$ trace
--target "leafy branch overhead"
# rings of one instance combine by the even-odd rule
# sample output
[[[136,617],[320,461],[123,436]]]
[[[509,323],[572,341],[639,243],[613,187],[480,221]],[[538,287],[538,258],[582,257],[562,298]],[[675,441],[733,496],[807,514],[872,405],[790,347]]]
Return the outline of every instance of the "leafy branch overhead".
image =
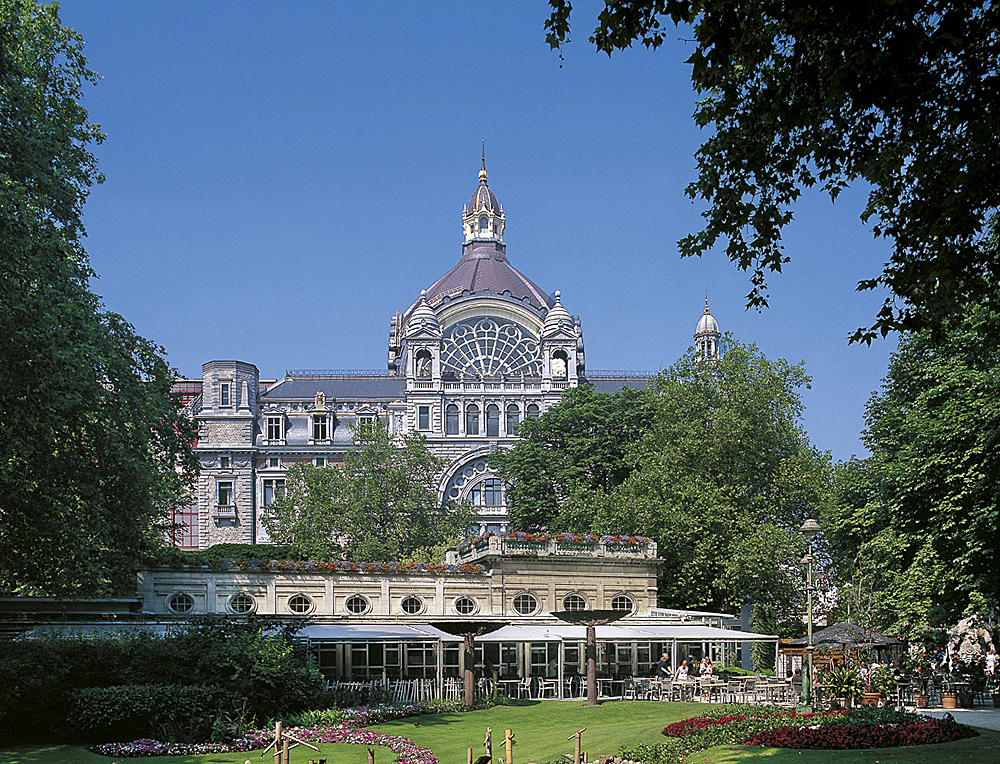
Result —
[[[889,293],[871,325],[855,330],[850,340],[865,343],[896,330],[941,329],[964,303],[995,304],[1000,271],[994,215],[1000,205],[1000,92],[998,8],[986,0],[886,0],[844,5],[805,0],[763,0],[751,4],[722,0],[607,0],[589,41],[606,54],[638,44],[659,48],[671,27],[682,27],[694,48],[689,59],[693,87],[702,95],[693,118],[712,133],[697,152],[698,178],[687,187],[688,196],[708,201],[704,229],[679,241],[682,256],[703,255],[723,240],[729,260],[751,275],[747,307],[768,306],[767,275],[779,271],[790,260],[782,245],[782,231],[792,221],[795,205],[805,189],[818,186],[834,200],[846,186],[860,182],[871,188],[862,218],[877,236],[892,241],[891,259],[858,279],[858,290],[885,289]],[[570,41],[570,0],[550,0],[551,13],[545,24],[547,42],[556,49]],[[988,331],[1000,337],[995,323]]]

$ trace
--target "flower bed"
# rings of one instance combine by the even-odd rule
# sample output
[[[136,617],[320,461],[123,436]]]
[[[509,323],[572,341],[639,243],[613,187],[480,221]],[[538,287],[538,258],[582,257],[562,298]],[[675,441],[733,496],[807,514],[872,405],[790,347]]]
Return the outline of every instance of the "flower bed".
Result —
[[[668,740],[655,744],[621,748],[620,755],[625,759],[652,764],[673,764],[694,752],[720,745],[755,745],[804,749],[848,749],[914,745],[948,742],[976,736],[977,731],[949,720],[943,721],[888,709],[837,710],[801,715],[782,707],[723,706],[711,710],[702,716],[687,719],[664,727],[663,734]]]
[[[953,719],[927,719],[920,721],[890,725],[875,725],[849,724],[833,726],[798,727],[783,727],[759,733],[744,741],[744,745],[799,749],[832,749],[836,750],[896,747],[950,742],[977,736],[977,732],[966,726],[957,724]]]
[[[343,723],[335,726],[291,727],[286,730],[292,736],[313,743],[339,743],[386,746],[398,755],[397,764],[436,764],[436,760],[428,749],[420,748],[409,739],[375,732],[362,728],[395,719],[434,713],[460,712],[465,710],[464,702],[436,700],[427,702],[396,705],[383,704],[342,710]],[[259,750],[265,748],[273,738],[272,730],[258,730],[229,743],[170,743],[149,739],[142,739],[124,743],[110,743],[93,746],[89,750],[100,755],[119,758],[213,754]]]

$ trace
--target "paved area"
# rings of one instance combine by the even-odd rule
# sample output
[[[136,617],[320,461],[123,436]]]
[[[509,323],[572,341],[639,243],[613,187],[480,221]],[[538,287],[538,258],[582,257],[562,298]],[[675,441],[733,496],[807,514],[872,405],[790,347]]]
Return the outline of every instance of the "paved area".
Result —
[[[937,718],[941,718],[946,714],[951,713],[957,722],[966,725],[1000,731],[1000,709],[989,707],[977,707],[970,709],[963,709],[945,710],[940,708],[926,709],[908,709]]]

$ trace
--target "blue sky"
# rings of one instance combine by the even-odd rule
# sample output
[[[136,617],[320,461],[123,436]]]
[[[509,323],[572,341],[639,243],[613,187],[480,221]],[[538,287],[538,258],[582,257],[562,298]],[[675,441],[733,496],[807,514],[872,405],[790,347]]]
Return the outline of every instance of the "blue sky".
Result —
[[[389,320],[460,258],[462,208],[477,185],[481,140],[485,139],[490,185],[505,208],[507,253],[511,263],[582,319],[589,369],[655,370],[671,365],[689,346],[708,291],[714,317],[740,341],[756,343],[768,357],[804,362],[814,382],[804,393],[805,423],[813,444],[841,460],[866,453],[858,439],[866,400],[881,382],[895,339],[868,347],[847,345],[848,334],[871,321],[883,296],[853,291],[857,280],[877,275],[889,252],[859,221],[864,190],[848,190],[834,204],[817,194],[806,194],[784,239],[792,263],[770,279],[771,308],[761,313],[743,310],[749,281],[720,252],[681,261],[675,242],[700,226],[701,205],[686,198],[682,190],[695,176],[693,155],[703,138],[691,118],[697,96],[690,87],[687,43],[674,37],[659,51],[632,50],[605,57],[585,42],[599,7],[591,2],[575,3],[573,37],[562,63],[544,42],[544,2],[328,3],[115,2],[72,0],[62,3],[62,20],[82,34],[89,63],[104,79],[86,90],[85,105],[109,137],[96,151],[107,182],[94,190],[86,208],[87,246],[105,304],[166,349],[169,360],[184,376],[200,376],[203,361],[234,358],[256,364],[264,377],[281,377],[286,369],[384,369]]]

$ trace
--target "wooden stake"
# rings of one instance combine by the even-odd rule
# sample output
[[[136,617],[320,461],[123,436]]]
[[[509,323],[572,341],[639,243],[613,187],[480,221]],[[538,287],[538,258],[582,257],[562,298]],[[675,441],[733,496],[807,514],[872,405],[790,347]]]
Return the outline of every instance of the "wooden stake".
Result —
[[[582,734],[587,728],[582,728],[566,739],[575,739],[573,760],[574,764],[581,764],[581,756]]]
[[[289,743],[288,739],[283,739],[282,744],[282,764],[290,764],[290,756]]]
[[[375,764],[375,749],[371,748],[368,748],[368,764]]]
[[[473,748],[469,747],[467,750],[467,764],[473,764]]]
[[[512,764],[514,763],[512,748],[515,743],[514,739],[514,735],[510,729],[506,729],[505,732],[505,737],[504,741],[505,745],[506,764]]]

